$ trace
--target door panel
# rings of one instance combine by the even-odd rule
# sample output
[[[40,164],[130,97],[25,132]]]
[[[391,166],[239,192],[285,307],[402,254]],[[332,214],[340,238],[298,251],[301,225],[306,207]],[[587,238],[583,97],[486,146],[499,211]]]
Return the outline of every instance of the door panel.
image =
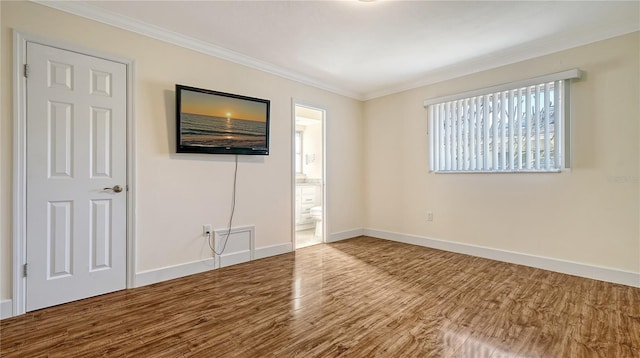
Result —
[[[50,279],[72,275],[72,260],[71,256],[72,248],[71,220],[73,203],[69,201],[63,202],[48,202],[48,216],[47,221],[49,229],[47,233],[48,237],[46,251],[46,257],[49,262],[48,268],[49,268],[47,277]]]
[[[111,110],[103,108],[91,108],[91,162],[90,162],[92,178],[106,178],[110,177],[111,169],[110,155],[111,151],[111,133],[110,129],[111,125]]]
[[[27,42],[27,63],[29,67],[27,82],[27,230],[26,238],[28,273],[26,280],[26,310],[29,311],[122,289],[126,287],[126,190],[119,192],[108,189],[118,185],[126,188],[126,65],[116,62],[34,43]]]

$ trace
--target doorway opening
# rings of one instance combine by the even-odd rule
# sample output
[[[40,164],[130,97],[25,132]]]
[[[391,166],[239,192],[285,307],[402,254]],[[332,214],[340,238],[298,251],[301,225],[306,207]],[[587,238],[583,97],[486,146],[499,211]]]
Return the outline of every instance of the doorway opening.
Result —
[[[326,110],[298,103],[294,103],[293,160],[294,194],[294,245],[296,249],[325,242],[326,233],[325,176],[325,124]]]

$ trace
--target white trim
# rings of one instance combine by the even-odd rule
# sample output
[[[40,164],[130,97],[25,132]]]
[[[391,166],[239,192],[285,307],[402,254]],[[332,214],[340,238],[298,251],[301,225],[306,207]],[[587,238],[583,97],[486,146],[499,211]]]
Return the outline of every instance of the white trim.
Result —
[[[626,271],[553,258],[533,255],[449,241],[419,236],[373,229],[364,229],[364,234],[368,236],[447,251],[485,258],[558,272],[571,275],[626,285],[634,287],[640,287],[640,273]]]
[[[243,251],[238,251],[226,254],[220,255],[219,264],[219,268],[230,266],[237,264],[251,261],[252,259],[251,257],[253,252],[250,250],[241,250]]]
[[[538,170],[532,169],[530,170],[476,170],[436,170],[438,171],[431,170],[435,174],[497,174],[528,174],[561,173],[564,171],[561,169],[556,169],[544,170],[542,169]]]
[[[328,237],[327,243],[335,242],[352,238],[358,237],[364,235],[364,229],[360,228],[356,228],[358,229],[353,229],[335,233],[330,234],[329,239]]]
[[[583,31],[579,37],[570,37],[575,35],[568,35],[563,38],[554,36],[545,41],[536,41],[498,51],[490,55],[478,57],[432,70],[425,73],[419,79],[381,90],[365,93],[360,100],[365,101],[422,87],[478,73],[537,58],[586,45],[639,31],[639,25],[620,27],[607,24],[598,29],[594,28],[589,31]]]
[[[205,259],[148,270],[140,272],[135,275],[135,287],[139,287],[161,282],[191,275],[213,270],[217,268],[214,258]],[[254,259],[259,259],[291,252],[292,248],[291,242],[283,244],[278,244],[255,249],[254,255]],[[242,260],[242,255],[245,255],[249,252],[239,251],[225,255],[223,256],[230,260],[223,267],[247,261],[249,260]]]
[[[127,288],[135,287],[136,261],[137,254],[136,250],[137,224],[137,186],[136,143],[136,122],[134,118],[135,94],[134,86],[135,82],[135,60],[130,60],[127,64],[127,164],[127,255]]]
[[[156,283],[173,279],[187,276],[215,269],[214,258],[208,258],[206,259],[154,269],[144,271],[140,272],[135,275],[135,287],[139,287]]]
[[[33,42],[111,61],[126,65],[127,87],[127,102],[126,106],[127,120],[127,216],[127,288],[134,287],[136,262],[135,261],[135,216],[136,212],[135,199],[136,168],[135,157],[135,125],[133,116],[134,92],[134,61],[130,59],[79,46],[62,41],[45,38],[40,36],[18,31],[13,29],[14,49],[13,60],[13,123],[14,127],[13,166],[13,265],[12,269],[13,289],[13,315],[19,315],[26,312],[26,282],[22,274],[22,267],[26,260],[26,195],[26,80],[23,74],[23,66],[26,62],[26,48],[27,42]]]
[[[282,254],[289,253],[293,251],[293,246],[291,242],[286,243],[273,245],[257,248],[254,253],[254,259],[259,259]]]
[[[546,174],[562,173],[564,169],[553,169],[547,170],[541,169],[539,170],[432,170],[431,172],[435,174],[543,174],[548,173]]]
[[[26,259],[26,241],[24,237],[26,230],[26,104],[26,80],[22,73],[23,67],[26,62],[26,37],[14,30],[13,37],[14,46],[13,63],[13,118],[13,197],[13,266],[12,270],[13,290],[12,298],[14,315],[25,313],[26,302],[25,298],[26,282],[21,269]]]
[[[290,166],[292,173],[290,186],[291,184],[291,247],[295,249],[296,227],[296,207],[295,203],[296,197],[296,184],[295,151],[295,137],[296,129],[295,118],[296,100],[292,97],[291,114],[291,145],[290,149],[291,161]]]
[[[422,74],[420,79],[407,82],[381,90],[363,93],[341,88],[248,56],[150,24],[97,8],[87,3],[53,1],[31,0],[39,4],[159,40],[256,69],[304,84],[362,101],[373,99],[484,71],[543,56],[638,31],[638,26],[612,26],[608,24],[581,33],[562,36],[554,36],[547,39],[529,42],[490,54],[440,68]]]
[[[224,253],[223,251],[221,255],[214,254],[216,257],[216,268],[228,266],[243,262],[247,262],[254,259],[255,247],[255,226],[249,225],[250,226],[235,227],[230,230],[222,228],[214,230],[214,248],[219,252],[218,243],[218,238],[225,238],[223,240],[231,240],[232,235],[245,232],[249,232],[249,247],[245,250]],[[229,237],[226,237],[228,233]]]
[[[465,98],[472,97],[510,90],[523,87],[526,87],[538,84],[560,80],[579,79],[582,77],[583,73],[580,69],[572,69],[556,73],[536,77],[497,85],[456,94],[438,97],[426,100],[423,102],[423,106],[426,107],[433,104],[452,101]]]
[[[315,107],[322,111],[322,180],[321,187],[322,193],[321,192],[322,201],[321,205],[322,207],[322,242],[326,243],[329,237],[329,227],[330,219],[328,214],[328,210],[330,203],[328,199],[328,180],[327,182],[328,162],[329,158],[327,141],[328,125],[329,127],[328,121],[329,111],[324,107]]]
[[[232,62],[310,86],[355,99],[362,100],[362,95],[356,92],[337,87],[312,78],[300,73],[286,69],[252,57],[200,40],[153,25],[102,9],[96,8],[87,3],[72,2],[31,0],[34,2],[49,7],[109,25],[158,40]]]
[[[0,301],[0,319],[3,319],[13,317],[13,307],[12,300],[10,299],[7,299]]]

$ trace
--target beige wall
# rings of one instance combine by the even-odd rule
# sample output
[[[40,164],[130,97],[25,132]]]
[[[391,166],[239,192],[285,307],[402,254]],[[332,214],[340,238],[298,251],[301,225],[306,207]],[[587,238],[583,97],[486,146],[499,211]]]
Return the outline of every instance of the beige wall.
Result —
[[[2,116],[0,128],[2,134],[1,193],[2,218],[1,225],[2,268],[0,298],[11,298],[11,263],[12,123],[12,81],[13,29],[135,60],[135,115],[136,135],[137,213],[136,222],[137,272],[185,263],[209,257],[209,251],[201,236],[202,224],[211,223],[215,229],[227,226],[230,209],[234,158],[208,155],[176,155],[174,140],[174,87],[176,83],[271,99],[271,155],[263,157],[241,157],[239,165],[237,205],[234,226],[256,225],[256,248],[291,242],[292,206],[291,166],[292,98],[324,106],[328,111],[327,178],[328,198],[331,209],[328,216],[329,233],[361,228],[363,224],[362,195],[362,103],[357,101],[252,69],[31,3],[21,2],[1,2],[2,30]]]
[[[640,273],[639,199],[639,169],[640,33],[634,33],[562,52],[365,102],[365,174],[366,182],[365,205],[366,211],[365,226],[372,229],[408,234],[541,256]],[[423,100],[560,71],[578,67],[586,72],[585,78],[573,84],[573,167],[570,172],[558,174],[434,174],[428,172],[427,116],[422,104]],[[434,212],[434,222],[426,222],[426,211]]]

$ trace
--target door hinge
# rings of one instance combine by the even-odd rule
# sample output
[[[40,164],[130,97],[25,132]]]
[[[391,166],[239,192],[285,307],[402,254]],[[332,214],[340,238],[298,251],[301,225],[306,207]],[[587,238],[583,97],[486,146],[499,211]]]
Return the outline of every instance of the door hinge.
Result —
[[[28,78],[28,64],[24,64],[24,77],[27,78]]]
[[[27,277],[28,273],[28,265],[26,262],[23,266],[23,276],[26,277]]]

